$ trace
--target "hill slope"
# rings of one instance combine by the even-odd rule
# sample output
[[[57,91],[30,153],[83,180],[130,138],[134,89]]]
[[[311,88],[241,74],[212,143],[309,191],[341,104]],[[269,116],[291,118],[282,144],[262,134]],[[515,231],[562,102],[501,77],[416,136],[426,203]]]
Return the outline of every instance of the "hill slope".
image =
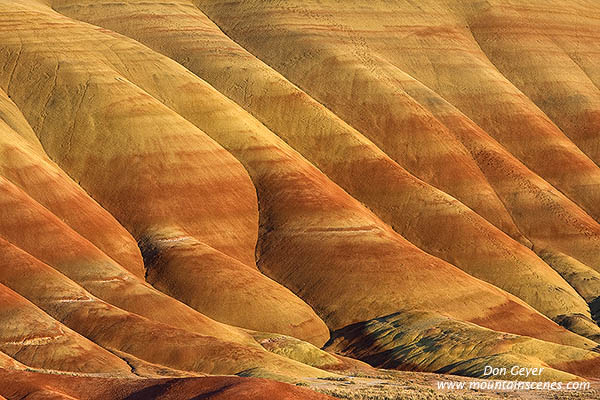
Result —
[[[176,391],[191,397],[212,391],[222,398],[238,398],[242,393],[268,396],[271,389],[293,400],[312,393],[268,381],[227,378],[201,379],[204,374],[233,374],[295,382],[374,370],[352,357],[381,368],[406,369],[481,377],[484,365],[544,367],[546,380],[574,380],[600,377],[600,175],[596,133],[598,126],[597,20],[587,16],[600,10],[594,2],[361,1],[335,1],[73,0],[0,0],[0,318],[0,379],[15,379],[15,389],[0,391],[2,397],[96,398]]]

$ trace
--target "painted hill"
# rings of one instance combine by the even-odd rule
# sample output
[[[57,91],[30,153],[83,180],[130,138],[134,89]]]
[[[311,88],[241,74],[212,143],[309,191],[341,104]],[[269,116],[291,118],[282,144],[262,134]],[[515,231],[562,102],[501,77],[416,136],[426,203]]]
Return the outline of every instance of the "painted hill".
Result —
[[[591,1],[552,2],[389,1],[336,1],[73,0],[0,0],[0,382],[15,381],[13,389],[0,389],[0,396],[12,398],[190,398],[212,392],[216,398],[323,398],[273,380],[296,383],[376,371],[372,367],[435,372],[481,377],[484,365],[545,367],[547,380],[600,379],[600,172],[596,141],[600,100],[597,47],[599,6]],[[206,374],[241,377],[203,378]]]
[[[318,394],[309,390],[270,380],[252,378],[224,377],[185,378],[177,380],[171,379],[154,379],[131,381],[113,378],[83,377],[69,377],[36,373],[16,373],[12,371],[0,371],[0,382],[3,386],[12,385],[11,389],[7,391],[9,398],[48,399],[56,400],[69,399],[88,399],[141,400],[152,399],[171,400],[187,398],[209,398],[214,399],[267,400],[275,398],[286,400],[325,400],[334,398],[324,395]]]

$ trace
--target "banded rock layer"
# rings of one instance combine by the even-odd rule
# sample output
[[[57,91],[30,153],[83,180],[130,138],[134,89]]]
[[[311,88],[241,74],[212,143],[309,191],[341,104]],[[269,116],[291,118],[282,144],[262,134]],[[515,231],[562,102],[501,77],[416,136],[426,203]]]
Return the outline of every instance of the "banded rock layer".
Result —
[[[0,0],[0,319],[0,379],[18,376],[19,387],[0,395],[13,399],[40,391],[40,382],[74,381],[65,398],[94,398],[96,392],[81,389],[101,374],[106,394],[138,378],[172,377],[189,396],[214,385],[224,399],[273,384],[258,380],[227,384],[202,383],[204,374],[234,374],[296,382],[306,378],[333,378],[354,368],[369,368],[348,356],[380,367],[481,376],[484,361],[504,366],[514,362],[546,367],[545,379],[566,380],[600,377],[600,299],[600,173],[596,143],[598,123],[597,20],[588,16],[600,8],[591,1],[556,2],[380,1],[316,1]],[[302,396],[286,386],[276,387],[291,398]],[[56,379],[43,375],[45,371],[67,376]]]

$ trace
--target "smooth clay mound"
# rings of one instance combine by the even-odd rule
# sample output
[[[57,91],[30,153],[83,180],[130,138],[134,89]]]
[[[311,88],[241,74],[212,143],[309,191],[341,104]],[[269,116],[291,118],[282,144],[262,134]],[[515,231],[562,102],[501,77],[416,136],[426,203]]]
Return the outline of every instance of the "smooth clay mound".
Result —
[[[348,375],[377,375],[376,367],[481,377],[484,365],[545,367],[544,380],[600,379],[600,179],[598,133],[600,109],[597,2],[582,0],[555,1],[379,0],[318,1],[90,0],[0,0],[0,395],[8,399],[244,398],[319,399],[327,397],[283,383],[342,382]]]
[[[5,396],[10,399],[15,398],[63,400],[71,399],[100,400],[106,399],[117,400],[141,400],[150,399],[171,400],[208,398],[218,400],[268,400],[272,399],[291,400],[329,400],[334,398],[291,385],[264,379],[232,377],[215,377],[175,379],[153,379],[132,381],[110,378],[80,377],[69,377],[28,372],[0,371],[0,386],[11,388],[5,391]]]

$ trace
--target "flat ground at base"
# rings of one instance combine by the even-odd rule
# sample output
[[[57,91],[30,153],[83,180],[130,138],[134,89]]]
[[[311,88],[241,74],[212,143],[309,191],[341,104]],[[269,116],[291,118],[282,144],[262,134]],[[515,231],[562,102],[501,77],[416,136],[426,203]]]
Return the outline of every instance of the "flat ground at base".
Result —
[[[567,400],[576,399],[587,400],[600,399],[600,381],[591,382],[592,388],[588,390],[570,390],[552,391],[546,390],[514,391],[462,390],[447,390],[437,389],[438,382],[466,382],[467,386],[476,379],[447,375],[398,371],[382,371],[380,375],[362,375],[345,377],[338,380],[322,379],[308,379],[300,385],[322,393],[343,399],[358,400],[419,400],[423,399],[432,400],[493,399],[525,399],[529,400],[554,399]]]

